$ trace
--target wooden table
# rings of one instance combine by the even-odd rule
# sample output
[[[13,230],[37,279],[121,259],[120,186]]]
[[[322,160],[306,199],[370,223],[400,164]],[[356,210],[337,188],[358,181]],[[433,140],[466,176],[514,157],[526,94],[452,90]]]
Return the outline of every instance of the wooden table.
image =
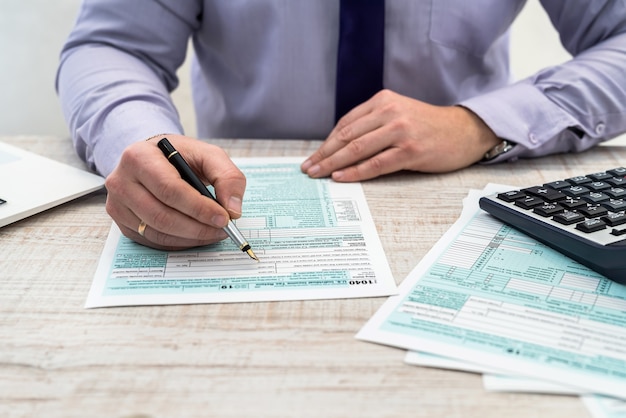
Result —
[[[107,308],[88,310],[83,308],[111,222],[104,209],[105,195],[101,193],[85,197],[0,229],[0,416],[5,417],[489,417],[588,417],[589,413],[577,397],[524,394],[488,393],[483,389],[480,375],[412,366],[403,363],[405,351],[355,340],[354,335],[382,304],[385,298],[281,302]],[[364,189],[396,282],[400,282],[459,216],[466,191],[494,182],[523,186],[626,164],[626,148],[603,146],[582,154],[557,156],[495,166],[477,166],[454,173],[436,175],[401,173],[363,183]],[[234,157],[261,156],[302,156],[310,154],[320,143],[311,141],[217,140]],[[82,168],[68,139],[49,137],[16,137],[0,137],[1,140]]]

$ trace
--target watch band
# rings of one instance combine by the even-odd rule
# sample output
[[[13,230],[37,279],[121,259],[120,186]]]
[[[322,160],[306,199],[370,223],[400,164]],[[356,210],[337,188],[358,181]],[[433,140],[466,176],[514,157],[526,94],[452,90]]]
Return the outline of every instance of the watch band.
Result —
[[[484,154],[483,161],[488,161],[493,159],[496,157],[509,151],[516,145],[506,140],[501,140],[503,141],[492,148]]]

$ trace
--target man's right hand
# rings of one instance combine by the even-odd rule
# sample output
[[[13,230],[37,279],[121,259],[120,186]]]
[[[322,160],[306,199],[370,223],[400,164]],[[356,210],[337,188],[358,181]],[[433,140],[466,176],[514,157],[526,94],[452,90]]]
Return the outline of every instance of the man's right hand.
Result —
[[[223,149],[186,136],[169,134],[159,136],[133,144],[125,149],[117,166],[107,178],[105,185],[108,192],[106,209],[124,235],[144,245],[159,249],[174,250],[214,243],[228,237],[222,229],[232,219],[241,217],[242,200],[246,185],[245,176],[234,164]],[[179,173],[158,148],[157,141],[166,136],[204,183],[213,185],[219,204],[201,194],[180,177]],[[141,221],[145,224],[145,228],[140,228]]]

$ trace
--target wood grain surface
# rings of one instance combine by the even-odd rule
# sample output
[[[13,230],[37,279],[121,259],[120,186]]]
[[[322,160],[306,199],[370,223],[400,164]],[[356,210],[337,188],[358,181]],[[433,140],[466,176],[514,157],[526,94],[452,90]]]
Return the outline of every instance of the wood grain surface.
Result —
[[[93,194],[0,229],[0,417],[6,417],[360,417],[586,417],[590,415],[577,397],[528,394],[488,393],[482,387],[481,375],[412,366],[403,363],[405,351],[355,340],[354,335],[384,302],[384,298],[256,303],[211,304],[109,308],[87,310],[83,308],[111,222],[104,209],[105,193]],[[448,174],[399,173],[362,184],[396,282],[400,282],[458,217],[468,188],[482,188],[489,182],[526,186],[626,164],[626,148],[606,146],[581,154],[555,156],[494,166],[478,166]],[[232,157],[263,156],[306,156],[316,149],[320,142],[292,140],[216,140]],[[71,141],[62,137],[0,137],[4,141],[78,167],[85,167],[72,150]]]

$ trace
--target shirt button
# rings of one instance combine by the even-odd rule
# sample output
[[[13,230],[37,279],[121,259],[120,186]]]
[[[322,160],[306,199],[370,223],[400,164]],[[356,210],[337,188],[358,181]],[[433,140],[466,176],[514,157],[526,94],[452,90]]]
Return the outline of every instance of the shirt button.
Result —
[[[603,123],[598,123],[595,128],[595,133],[599,135],[602,135],[605,131],[605,124]]]
[[[534,144],[538,142],[538,140],[535,134],[530,132],[529,137],[530,142]]]

